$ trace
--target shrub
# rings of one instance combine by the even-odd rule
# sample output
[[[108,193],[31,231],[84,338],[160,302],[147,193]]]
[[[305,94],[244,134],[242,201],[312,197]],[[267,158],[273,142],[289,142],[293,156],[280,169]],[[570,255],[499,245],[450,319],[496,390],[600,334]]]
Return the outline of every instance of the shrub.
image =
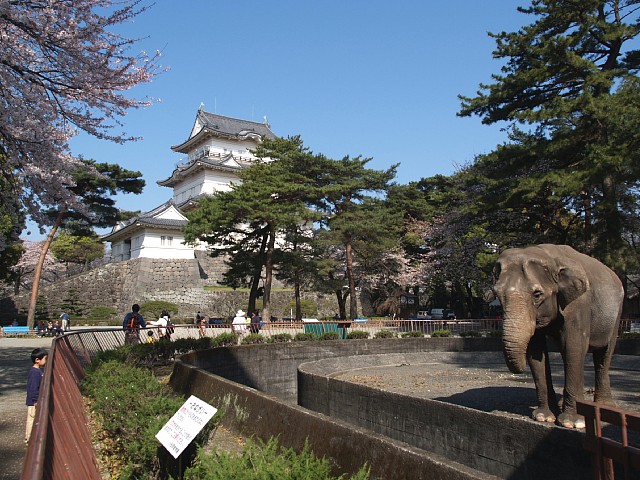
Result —
[[[424,333],[420,331],[416,330],[411,330],[413,331],[409,331],[402,334],[402,337],[406,338],[409,337],[424,337]]]
[[[168,389],[157,381],[150,371],[116,361],[108,361],[100,364],[82,383],[83,393],[92,399],[91,408],[95,415],[99,416],[111,454],[120,459],[124,464],[117,465],[122,478],[150,478],[150,473],[157,474],[160,469],[160,459],[168,459],[168,452],[158,444],[155,435],[184,402],[181,398],[172,395]]]
[[[101,322],[105,322],[111,325],[117,325],[122,323],[116,317],[118,311],[113,307],[106,306],[100,305],[92,307],[88,314],[83,320],[87,323],[92,325]]]
[[[431,333],[431,337],[435,338],[436,337],[450,337],[451,335],[451,331],[447,329],[439,329],[441,330],[436,330]]]
[[[463,331],[458,334],[462,337],[472,337],[476,338],[478,337],[482,337],[482,332],[475,330],[470,330],[466,331]]]
[[[368,339],[369,337],[369,332],[364,331],[360,330],[353,330],[349,332],[348,333],[346,337],[348,339]]]
[[[502,337],[503,332],[502,329],[497,329],[499,330],[492,330],[488,331],[487,335],[490,337]]]
[[[313,334],[304,332],[306,333],[298,332],[294,337],[294,341],[311,341],[316,340],[317,337]]]
[[[629,339],[639,339],[640,337],[640,332],[625,332],[622,334],[622,338]]]
[[[178,354],[182,354],[190,352],[196,350],[197,343],[197,339],[191,338],[181,338],[171,342],[174,346],[175,352]]]
[[[253,333],[248,335],[242,339],[241,344],[260,344],[265,343],[265,337],[262,335],[257,333]]]
[[[207,453],[200,449],[194,465],[186,470],[184,476],[184,480],[217,479],[233,478],[238,479],[269,478],[286,480],[303,479],[324,479],[331,480],[346,479],[345,475],[338,477],[333,476],[330,462],[325,458],[319,458],[314,455],[306,441],[301,453],[296,453],[293,449],[279,447],[277,439],[271,438],[267,443],[259,439],[248,441],[240,457],[223,451]],[[369,470],[365,464],[355,475],[351,476],[349,480],[365,480],[369,478]]]
[[[334,331],[329,331],[324,333],[317,338],[320,340],[336,340],[340,339],[340,335],[338,332]]]
[[[309,317],[317,317],[318,307],[314,301],[306,299],[301,299],[300,302],[302,316],[306,318]],[[295,300],[292,300],[285,306],[284,311],[287,312],[293,311],[295,314],[296,307]]]
[[[143,316],[147,316],[155,319],[159,318],[163,310],[166,310],[169,314],[174,315],[178,312],[178,305],[174,303],[166,301],[159,300],[155,300],[144,303],[140,305]]]
[[[102,362],[86,376],[82,384],[83,393],[91,399],[91,411],[100,418],[104,436],[103,440],[110,455],[118,461],[111,466],[115,469],[113,478],[178,478],[180,464],[172,458],[165,448],[158,444],[155,435],[169,419],[184,403],[184,399],[173,394],[169,388],[158,382],[149,370],[135,367],[126,363],[114,360]],[[196,447],[207,443],[210,432],[219,418],[214,417],[196,437],[194,441]],[[188,462],[192,459],[188,455],[182,459]]]
[[[162,341],[150,344],[144,343],[132,345],[124,345],[120,346],[115,349],[99,353],[87,368],[87,372],[92,372],[103,363],[115,361],[132,366],[143,366],[147,367],[156,363],[164,361],[165,362],[174,356],[174,347],[173,342]]]
[[[237,334],[230,332],[226,332],[216,336],[212,339],[213,347],[223,347],[228,346],[237,345],[239,336]]]
[[[275,334],[268,338],[267,342],[270,343],[286,343],[291,342],[293,338],[291,334],[285,333],[281,333],[279,334]]]
[[[206,337],[201,337],[195,340],[194,350],[198,351],[201,350],[206,350],[218,345],[215,345],[212,337],[210,337],[204,336]]]
[[[396,333],[392,331],[388,330],[379,330],[374,336],[374,338],[396,338]]]

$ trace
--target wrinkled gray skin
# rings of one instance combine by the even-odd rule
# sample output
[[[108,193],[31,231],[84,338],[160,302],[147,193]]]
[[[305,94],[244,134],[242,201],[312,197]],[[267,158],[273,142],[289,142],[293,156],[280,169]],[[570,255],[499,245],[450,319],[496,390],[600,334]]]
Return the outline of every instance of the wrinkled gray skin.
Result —
[[[595,370],[595,401],[613,405],[609,377],[609,368],[617,336],[624,294],[622,284],[614,272],[600,262],[565,245],[542,244],[535,246],[505,250],[498,259],[494,271],[496,282],[494,288],[504,310],[503,347],[506,362],[511,372],[520,373],[525,369],[525,358],[529,365],[535,382],[539,406],[532,415],[536,421],[555,422],[567,428],[585,428],[584,418],[576,413],[576,401],[583,399],[584,385],[584,360],[588,351],[592,351]],[[565,375],[565,384],[561,413],[552,384],[546,341],[546,335],[555,339],[562,355]]]

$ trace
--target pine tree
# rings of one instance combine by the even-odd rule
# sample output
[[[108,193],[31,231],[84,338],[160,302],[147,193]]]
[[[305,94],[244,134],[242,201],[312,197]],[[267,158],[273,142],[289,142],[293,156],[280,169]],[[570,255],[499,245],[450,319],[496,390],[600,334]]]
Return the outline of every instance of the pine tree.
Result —
[[[488,179],[493,193],[503,190],[511,209],[531,212],[530,223],[543,216],[550,228],[575,227],[576,221],[580,221],[581,249],[620,269],[632,258],[625,228],[628,215],[637,218],[637,209],[632,204],[639,183],[637,127],[640,123],[640,105],[637,72],[640,67],[640,52],[630,46],[640,30],[638,0],[586,0],[578,2],[567,0],[533,0],[529,8],[518,8],[522,12],[535,17],[535,21],[516,32],[492,34],[497,46],[494,57],[506,60],[501,73],[493,76],[493,84],[481,86],[475,98],[462,97],[461,116],[479,115],[486,124],[507,122],[511,131],[512,144],[501,147],[492,153],[494,165],[490,174],[478,164],[479,173]],[[568,240],[574,240],[574,232],[566,230]]]

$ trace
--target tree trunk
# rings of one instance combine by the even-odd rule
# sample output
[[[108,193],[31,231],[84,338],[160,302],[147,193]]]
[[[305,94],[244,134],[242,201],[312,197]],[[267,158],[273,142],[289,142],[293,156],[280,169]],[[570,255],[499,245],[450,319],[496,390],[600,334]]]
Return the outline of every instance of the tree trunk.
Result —
[[[349,294],[349,291],[343,293],[342,288],[336,288],[335,293],[337,298],[339,311],[339,319],[346,319],[346,299]]]
[[[39,287],[39,283],[42,273],[43,267],[47,253],[58,229],[61,224],[66,212],[64,209],[59,212],[55,222],[46,239],[43,244],[37,265],[35,270],[28,311],[27,324],[30,328],[34,328],[35,322],[35,313]]]
[[[351,240],[351,236],[349,235],[345,243],[346,269],[350,298],[350,317],[353,321],[357,316],[357,301],[355,289],[355,281],[353,271],[353,256]]]
[[[17,275],[14,281],[14,295],[18,295],[19,294],[22,276],[21,274],[17,274]]]
[[[583,200],[584,208],[584,239],[587,253],[592,255],[594,249],[592,233],[592,210],[591,197],[589,192],[583,192],[582,196]]]
[[[249,297],[248,310],[249,314],[256,310],[256,304],[257,294],[263,266],[263,263],[268,235],[268,231],[265,231],[262,236],[262,242],[261,240],[260,250],[258,254],[258,259],[253,276]]]
[[[270,321],[270,296],[272,283],[273,267],[273,256],[275,248],[275,232],[272,226],[269,226],[268,240],[265,255],[265,276],[263,300],[263,320]]]
[[[294,286],[295,304],[296,308],[295,319],[297,320],[301,320],[302,318],[301,299],[300,284],[298,280],[296,279]]]
[[[603,216],[605,223],[605,237],[603,243],[605,252],[603,258],[617,259],[622,255],[622,223],[621,216],[618,205],[618,198],[615,181],[612,175],[606,175],[603,180],[603,199],[601,203],[603,206]]]

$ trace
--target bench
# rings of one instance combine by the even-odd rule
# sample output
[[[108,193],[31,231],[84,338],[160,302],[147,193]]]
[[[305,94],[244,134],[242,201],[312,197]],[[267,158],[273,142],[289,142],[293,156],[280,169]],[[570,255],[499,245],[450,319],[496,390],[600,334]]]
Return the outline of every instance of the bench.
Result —
[[[26,335],[30,333],[30,330],[28,326],[5,326],[7,327],[3,327],[3,334],[6,335]]]

